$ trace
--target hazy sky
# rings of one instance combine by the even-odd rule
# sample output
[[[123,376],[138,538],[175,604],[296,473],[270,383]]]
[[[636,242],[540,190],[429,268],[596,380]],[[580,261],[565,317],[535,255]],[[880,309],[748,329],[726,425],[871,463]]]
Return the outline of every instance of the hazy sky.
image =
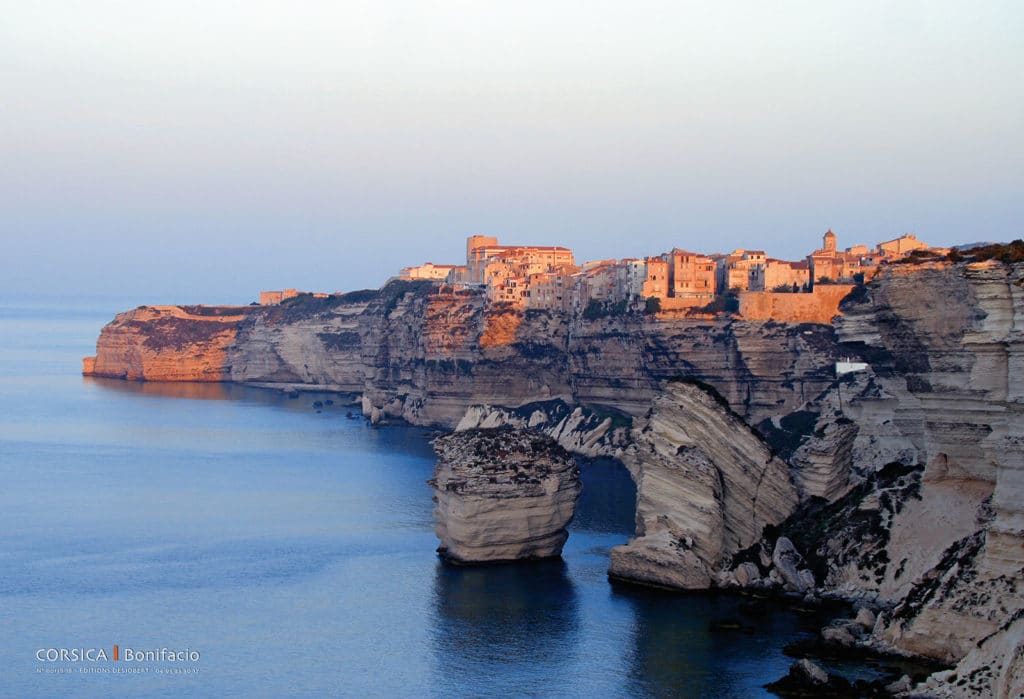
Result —
[[[263,287],[338,290],[375,286],[406,264],[462,260],[466,235],[483,232],[509,242],[568,245],[580,260],[655,254],[675,246],[709,252],[756,246],[780,257],[798,258],[817,245],[826,227],[836,230],[841,246],[886,239],[908,231],[936,245],[1024,236],[1024,2],[864,1],[850,2],[420,1],[68,2],[0,0],[0,268],[4,291],[124,292],[174,302],[248,301]]]

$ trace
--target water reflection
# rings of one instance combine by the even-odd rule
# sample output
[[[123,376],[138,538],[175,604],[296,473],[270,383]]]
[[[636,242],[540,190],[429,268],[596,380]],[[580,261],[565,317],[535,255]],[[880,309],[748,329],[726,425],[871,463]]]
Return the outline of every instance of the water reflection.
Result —
[[[579,625],[578,595],[562,559],[529,563],[473,567],[458,567],[438,562],[435,573],[433,634],[436,658],[444,674],[479,675],[482,681],[500,673],[503,666],[544,668],[544,675],[565,660],[566,649],[574,647]]]
[[[231,383],[211,382],[181,382],[135,381],[97,377],[83,377],[83,382],[101,389],[150,398],[166,398],[221,401],[230,400],[269,405],[294,407],[298,409],[307,409],[314,404],[318,408],[330,408],[352,410],[355,404],[353,395],[319,391],[285,393],[282,389],[255,387]]]
[[[227,400],[232,397],[229,388],[230,384],[199,382],[168,382],[126,381],[117,379],[94,377],[83,377],[83,382],[95,385],[103,389],[124,393],[157,398],[172,398],[202,400]]]
[[[616,585],[614,591],[617,598],[630,601],[634,617],[629,665],[630,681],[635,693],[659,696],[699,696],[705,693],[706,672],[713,662],[712,641],[708,633],[709,616],[707,608],[695,598],[637,589]]]
[[[675,593],[614,584],[613,597],[631,606],[634,617],[629,655],[630,694],[671,697],[725,696],[766,696],[762,686],[768,679],[784,675],[792,660],[782,655],[780,639],[793,639],[810,635],[825,622],[821,615],[802,615],[777,602],[710,593]]]

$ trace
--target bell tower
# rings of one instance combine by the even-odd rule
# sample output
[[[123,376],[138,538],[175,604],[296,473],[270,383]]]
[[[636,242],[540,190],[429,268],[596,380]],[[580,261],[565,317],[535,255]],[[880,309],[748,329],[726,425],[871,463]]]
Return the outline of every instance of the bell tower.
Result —
[[[823,250],[827,252],[835,253],[837,249],[837,237],[830,228],[823,236]]]

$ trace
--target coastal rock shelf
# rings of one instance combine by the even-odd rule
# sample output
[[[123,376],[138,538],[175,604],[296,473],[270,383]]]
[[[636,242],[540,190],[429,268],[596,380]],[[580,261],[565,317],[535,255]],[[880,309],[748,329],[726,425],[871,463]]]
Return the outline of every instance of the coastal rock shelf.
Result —
[[[463,431],[438,438],[432,443],[439,458],[430,484],[434,490],[436,533],[441,542],[437,552],[447,560],[461,564],[472,564],[558,557],[568,536],[566,528],[572,518],[581,488],[578,469],[572,456],[549,437],[529,430],[487,429]]]

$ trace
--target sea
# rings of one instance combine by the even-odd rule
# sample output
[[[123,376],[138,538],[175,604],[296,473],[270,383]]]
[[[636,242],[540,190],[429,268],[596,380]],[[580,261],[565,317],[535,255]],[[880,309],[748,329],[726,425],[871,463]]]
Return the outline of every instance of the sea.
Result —
[[[785,644],[812,637],[823,620],[800,609],[765,607],[736,596],[668,593],[610,583],[606,576],[610,548],[627,541],[633,531],[635,488],[623,466],[606,460],[582,463],[583,492],[561,561],[457,568],[437,558],[430,487],[433,463],[430,429],[404,425],[369,427],[344,395],[303,394],[294,399],[279,391],[222,384],[135,383],[81,377],[81,357],[92,354],[101,327],[137,301],[27,298],[0,302],[0,697],[329,697],[771,697],[762,686],[788,672]]]

